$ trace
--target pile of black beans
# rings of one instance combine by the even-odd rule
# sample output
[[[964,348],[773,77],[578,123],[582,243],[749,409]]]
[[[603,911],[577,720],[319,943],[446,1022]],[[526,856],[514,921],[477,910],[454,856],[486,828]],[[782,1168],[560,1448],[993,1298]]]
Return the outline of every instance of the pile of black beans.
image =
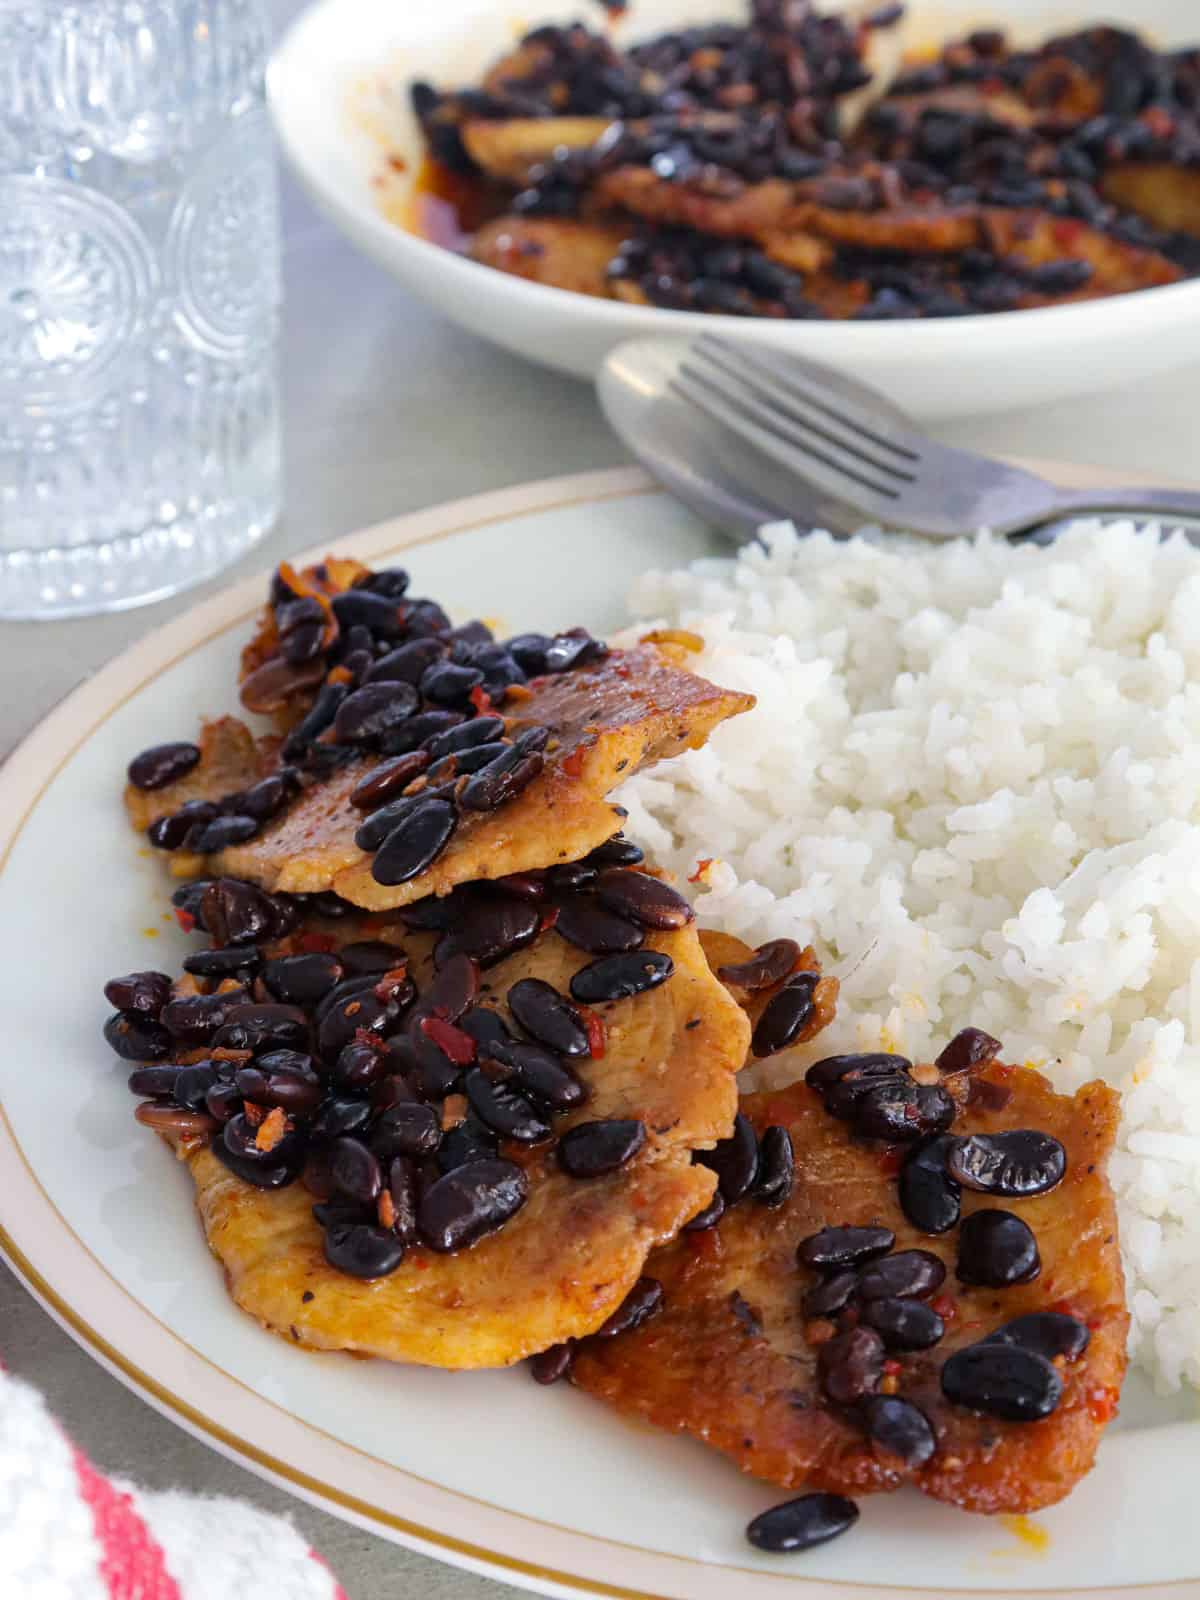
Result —
[[[269,948],[308,917],[335,917],[349,909],[334,897],[276,897],[229,878],[189,884],[175,896],[181,921],[208,933],[213,943],[183,962],[203,992],[177,996],[166,973],[139,972],[112,979],[104,992],[117,1009],[103,1029],[115,1053],[135,1063],[129,1088],[145,1100],[138,1119],[155,1129],[208,1139],[213,1153],[243,1181],[271,1190],[301,1179],[314,1195],[330,1264],[357,1277],[374,1278],[394,1271],[415,1241],[441,1253],[461,1250],[504,1224],[528,1198],[523,1166],[502,1154],[501,1141],[529,1148],[555,1140],[554,1118],[583,1107],[589,1095],[577,1065],[604,1053],[605,1023],[590,1007],[628,999],[670,980],[674,965],[664,952],[642,950],[646,928],[680,927],[692,914],[682,897],[633,865],[641,853],[619,835],[581,862],[493,886],[478,885],[408,909],[409,926],[437,931],[433,980],[418,993],[402,947],[373,939],[273,955]],[[577,970],[565,995],[538,978],[521,979],[503,994],[512,1023],[482,997],[481,972],[550,931],[556,913],[570,942],[606,951]],[[632,1118],[578,1121],[553,1145],[556,1162],[571,1177],[584,1181],[618,1170],[636,1156],[647,1138],[643,1123]]]
[[[151,823],[146,835],[154,847],[206,855],[251,839],[307,785],[349,760],[369,754],[386,758],[355,789],[352,802],[367,814],[357,834],[360,847],[377,854],[371,869],[380,884],[399,885],[425,870],[446,847],[463,815],[493,811],[533,781],[542,770],[551,729],[531,724],[514,731],[492,708],[502,705],[510,688],[602,660],[608,647],[579,628],[552,637],[533,633],[498,642],[481,621],[455,629],[435,601],[407,599],[408,573],[392,569],[372,573],[324,604],[314,594],[299,594],[282,572],[273,579],[271,598],[281,649],[243,683],[243,699],[251,710],[274,710],[297,687],[312,698],[306,714],[283,742],[280,768],[250,788],[210,801],[192,801]],[[129,764],[129,782],[144,791],[158,790],[186,775],[201,757],[194,744],[170,743],[145,750]]]
[[[487,88],[442,92],[422,80],[411,87],[412,104],[433,155],[454,171],[471,171],[474,167],[457,131],[462,121],[473,118],[592,116],[623,120],[642,120],[688,113],[738,113],[747,128],[777,112],[785,114],[791,139],[815,148],[836,135],[836,101],[870,81],[861,59],[859,29],[836,16],[820,15],[807,0],[751,0],[747,23],[716,23],[669,32],[621,51],[609,34],[579,25],[537,27],[520,39],[520,67],[506,75],[494,75]],[[871,20],[875,27],[889,27],[899,19],[903,6],[881,3]]]
[[[626,282],[637,286],[652,304],[673,309],[692,310],[742,316],[769,316],[805,320],[822,316],[820,308],[807,297],[804,276],[772,260],[752,244],[721,239],[692,229],[659,227],[640,223],[631,225],[628,237],[621,243],[607,270],[613,283]]]

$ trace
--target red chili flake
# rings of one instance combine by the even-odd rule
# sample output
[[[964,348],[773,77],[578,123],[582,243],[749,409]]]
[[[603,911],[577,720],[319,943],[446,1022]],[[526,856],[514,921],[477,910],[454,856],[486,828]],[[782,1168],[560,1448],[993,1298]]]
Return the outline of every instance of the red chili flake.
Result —
[[[407,962],[401,962],[381,976],[373,988],[373,993],[382,1003],[386,1003],[397,995],[407,980]]]
[[[539,935],[554,927],[560,915],[560,908],[556,906],[544,911],[540,918],[538,931]]]
[[[943,1294],[931,1300],[930,1305],[937,1315],[945,1321],[954,1320],[957,1316],[957,1304],[951,1295]]]
[[[467,1033],[441,1018],[434,1016],[421,1018],[420,1029],[456,1066],[466,1066],[474,1061],[476,1054],[476,1041]]]
[[[250,1101],[244,1101],[243,1111],[247,1121],[252,1127],[257,1127],[263,1122],[267,1115],[267,1108]]]
[[[883,1371],[886,1376],[895,1376],[900,1374],[903,1370],[902,1365],[897,1359],[888,1359],[883,1364]]]
[[[586,1007],[579,1007],[579,1013],[584,1023],[588,1038],[590,1055],[594,1059],[602,1059],[606,1052],[606,1030],[604,1022],[594,1011]]]
[[[1100,1424],[1105,1424],[1116,1414],[1118,1407],[1118,1393],[1115,1389],[1099,1387],[1089,1390],[1086,1399],[1087,1408],[1093,1420]]]
[[[1075,1315],[1074,1309],[1071,1301],[1065,1298],[1061,1298],[1049,1304],[1047,1309],[1052,1312],[1068,1315]]]
[[[697,863],[694,873],[690,875],[687,880],[690,883],[696,883],[704,880],[706,873],[713,863],[715,858],[700,858]]]
[[[490,714],[493,709],[493,703],[491,698],[481,685],[477,685],[470,690],[469,699],[479,716]]]
[[[402,173],[408,170],[408,163],[403,157],[397,154],[390,154],[387,159],[389,167],[395,172]]]
[[[1083,232],[1085,224],[1081,221],[1074,219],[1058,219],[1052,225],[1052,230],[1055,242],[1061,246],[1069,248],[1073,245]]]
[[[329,671],[326,678],[326,682],[337,684],[347,684],[353,682],[353,675],[347,667],[339,665]]]
[[[882,1152],[879,1158],[879,1166],[884,1175],[893,1176],[900,1171],[903,1163],[903,1155],[901,1149],[897,1147],[890,1147]]]
[[[562,761],[561,766],[563,771],[572,778],[578,778],[582,773],[586,753],[584,745],[579,745]]]
[[[300,953],[333,953],[337,948],[337,940],[331,935],[312,931],[308,931],[299,935],[295,942]]]
[[[183,931],[190,933],[196,928],[196,918],[192,913],[178,906],[174,911],[175,918]]]
[[[379,1035],[359,1026],[355,1031],[353,1038],[355,1044],[365,1046],[378,1055],[386,1054],[388,1047],[386,1041]]]

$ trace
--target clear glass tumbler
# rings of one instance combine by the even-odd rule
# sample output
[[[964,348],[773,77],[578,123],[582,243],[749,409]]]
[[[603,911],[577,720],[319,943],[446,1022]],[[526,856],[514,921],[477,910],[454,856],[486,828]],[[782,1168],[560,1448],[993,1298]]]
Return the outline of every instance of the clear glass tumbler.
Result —
[[[258,0],[0,0],[0,617],[60,617],[127,607],[154,600],[209,576],[236,558],[268,529],[277,515],[280,475],[277,345],[280,286],[276,168],[263,88],[268,28]]]

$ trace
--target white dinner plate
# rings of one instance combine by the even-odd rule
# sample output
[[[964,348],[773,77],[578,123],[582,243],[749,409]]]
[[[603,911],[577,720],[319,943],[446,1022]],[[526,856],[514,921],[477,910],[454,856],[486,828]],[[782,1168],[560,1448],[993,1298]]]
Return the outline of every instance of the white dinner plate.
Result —
[[[693,1442],[629,1424],[567,1385],[541,1391],[523,1370],[457,1374],[302,1352],[265,1333],[230,1302],[193,1213],[190,1181],[163,1145],[135,1124],[123,1069],[101,1041],[102,983],[113,972],[145,966],[176,970],[187,943],[170,916],[163,867],[127,828],[120,799],[125,762],[146,744],[191,734],[200,715],[235,709],[236,657],[265,591],[262,578],[242,582],[143,640],[61,703],[0,771],[0,1011],[7,1045],[0,1057],[0,1247],[34,1293],[80,1344],[155,1407],[231,1458],[358,1525],[452,1562],[548,1593],[706,1600],[853,1600],[1025,1593],[1200,1595],[1200,1520],[1193,1509],[1200,1432],[1194,1395],[1156,1403],[1135,1380],[1127,1386],[1121,1423],[1104,1441],[1097,1467],[1067,1502],[1027,1524],[970,1517],[907,1492],[867,1501],[854,1537],[791,1560],[757,1554],[742,1538],[746,1519],[783,1496]],[[625,469],[507,490],[384,524],[337,543],[337,551],[379,564],[401,555],[419,591],[450,597],[459,620],[484,611],[516,630],[584,623],[603,633],[622,622],[625,587],[638,572],[720,550],[719,540],[637,474]]]
[[[930,418],[993,412],[1101,390],[1182,365],[1193,359],[1200,336],[1200,280],[1068,306],[959,318],[874,322],[784,321],[716,316],[631,305],[542,286],[473,262],[417,236],[395,219],[409,217],[413,182],[421,161],[421,140],[406,92],[415,77],[446,86],[470,84],[527,29],[542,21],[603,20],[597,0],[318,0],[291,28],[274,55],[268,78],[270,104],[284,153],[316,202],[354,243],[413,292],[466,328],[530,359],[582,376],[594,376],[611,347],[632,336],[684,336],[703,331],[754,341],[840,367],[885,392],[911,415]],[[988,20],[1008,24],[1021,39],[1038,41],[1092,17],[1140,28],[1167,46],[1200,42],[1200,20],[1193,0],[910,0],[917,42],[948,38]],[[696,22],[747,15],[748,0],[633,0],[617,38],[630,40]],[[823,0],[824,9],[839,9],[840,0]]]

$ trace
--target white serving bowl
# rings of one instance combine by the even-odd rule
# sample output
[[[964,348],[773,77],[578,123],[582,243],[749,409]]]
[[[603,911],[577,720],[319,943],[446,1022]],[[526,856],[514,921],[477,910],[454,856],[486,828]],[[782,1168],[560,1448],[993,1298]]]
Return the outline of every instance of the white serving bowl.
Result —
[[[408,105],[407,84],[418,77],[443,85],[470,83],[521,31],[539,22],[604,17],[596,0],[581,0],[566,14],[555,0],[320,0],[291,27],[268,72],[270,100],[284,152],[320,207],[370,257],[453,320],[523,356],[581,377],[591,377],[615,343],[640,335],[718,331],[841,366],[918,417],[935,418],[1020,407],[1116,386],[1200,359],[1200,280],[1081,304],[955,319],[885,323],[790,322],[733,318],[625,305],[537,285],[482,266],[414,235],[390,218],[404,214],[421,151],[417,125]],[[1200,41],[1200,11],[1191,0],[984,0],[909,0],[919,37],[934,39],[994,20],[1028,41],[1092,20],[1125,21],[1170,46]],[[634,0],[620,37],[636,38],[688,23],[745,14],[739,0]],[[387,164],[388,153],[401,157],[403,171]]]

